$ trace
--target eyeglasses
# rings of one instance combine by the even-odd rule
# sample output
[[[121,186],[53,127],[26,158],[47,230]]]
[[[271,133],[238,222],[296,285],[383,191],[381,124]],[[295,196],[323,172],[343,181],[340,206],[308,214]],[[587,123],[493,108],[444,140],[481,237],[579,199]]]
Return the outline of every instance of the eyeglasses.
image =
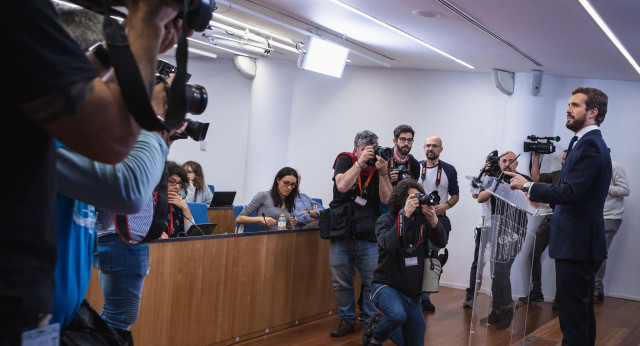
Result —
[[[412,138],[399,137],[398,140],[398,141],[402,142],[413,143],[414,141],[414,139]]]
[[[177,180],[169,179],[169,184],[172,186],[174,186],[182,184],[183,183],[179,180]]]
[[[427,148],[435,148],[433,149],[440,147],[440,145],[432,144],[425,144],[424,147]]]
[[[287,187],[296,188],[294,187],[298,184],[295,182],[290,182],[282,180],[281,182]]]

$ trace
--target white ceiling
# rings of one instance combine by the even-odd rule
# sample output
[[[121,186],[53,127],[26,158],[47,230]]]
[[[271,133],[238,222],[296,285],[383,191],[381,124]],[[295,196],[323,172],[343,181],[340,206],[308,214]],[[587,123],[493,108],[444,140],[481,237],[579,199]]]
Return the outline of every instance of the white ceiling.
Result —
[[[328,0],[218,0],[215,13],[236,19],[297,41],[305,42],[305,32],[312,32],[388,64],[392,68],[402,68],[470,72],[488,72],[495,68],[516,72],[529,72],[536,69],[555,76],[640,81],[640,76],[595,23],[577,0],[377,0],[341,0],[345,3],[420,39],[475,67],[470,69],[384,27],[363,18]],[[590,0],[592,4],[637,62],[640,62],[640,0]],[[448,2],[506,41],[502,42],[469,22],[442,3]],[[349,65],[383,67],[376,62],[351,52]],[[296,61],[298,54],[276,48],[266,59],[283,59]],[[441,13],[439,18],[426,18],[412,14],[413,10],[425,10]],[[192,47],[213,52],[222,57],[232,56],[216,48],[191,43]],[[512,45],[531,58],[527,58],[506,44]],[[193,38],[203,40],[200,33],[194,33]],[[214,17],[215,22],[227,23]]]

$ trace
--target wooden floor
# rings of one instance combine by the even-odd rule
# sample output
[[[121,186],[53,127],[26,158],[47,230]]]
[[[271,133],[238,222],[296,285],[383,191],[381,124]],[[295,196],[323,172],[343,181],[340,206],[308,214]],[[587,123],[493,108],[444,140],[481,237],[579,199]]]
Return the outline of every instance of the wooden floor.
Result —
[[[562,336],[558,325],[557,312],[552,310],[550,302],[530,304],[528,310],[521,306],[517,306],[513,326],[514,334],[522,337],[512,339],[510,331],[501,331],[490,325],[486,330],[486,335],[482,335],[482,344],[495,345],[559,346]],[[471,309],[462,309],[462,303],[465,297],[465,291],[441,286],[440,292],[430,297],[436,308],[436,312],[424,312],[427,329],[425,336],[425,345],[468,345],[472,313]],[[640,345],[640,302],[607,297],[604,303],[595,304],[597,323],[597,338],[596,345]],[[358,321],[355,333],[341,338],[332,338],[329,333],[339,322],[338,317],[334,315],[309,323],[241,343],[235,345],[362,345],[360,334],[363,325]],[[526,317],[526,331],[521,327]],[[385,345],[394,344],[389,341]]]

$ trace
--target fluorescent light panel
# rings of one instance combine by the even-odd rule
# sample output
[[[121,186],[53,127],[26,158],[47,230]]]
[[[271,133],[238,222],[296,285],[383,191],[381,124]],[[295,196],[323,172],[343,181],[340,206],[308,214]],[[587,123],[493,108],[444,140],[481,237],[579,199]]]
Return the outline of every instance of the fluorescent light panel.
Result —
[[[436,52],[466,67],[471,69],[475,69],[475,67],[425,42],[401,30],[382,21],[363,12],[341,2],[337,0],[329,0],[332,2],[346,9],[363,17],[380,25],[405,37]]]
[[[330,41],[324,40],[316,36],[310,36],[305,47],[306,52],[301,54],[298,61],[298,66],[303,69],[312,71],[324,74],[338,78],[341,78],[349,51],[348,49]]]
[[[605,22],[600,16],[597,12],[587,0],[579,0],[579,2],[585,9],[604,32],[607,36],[623,55],[629,62],[640,75],[640,67],[630,54],[615,35]]]

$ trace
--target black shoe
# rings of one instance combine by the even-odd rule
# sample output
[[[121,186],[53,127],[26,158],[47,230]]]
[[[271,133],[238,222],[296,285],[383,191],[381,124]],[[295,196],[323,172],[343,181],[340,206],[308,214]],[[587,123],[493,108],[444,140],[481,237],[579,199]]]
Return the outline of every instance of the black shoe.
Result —
[[[597,299],[597,301],[603,302],[605,298],[604,297],[604,292],[599,292],[596,297]]]
[[[552,303],[552,309],[554,310],[558,310],[559,304],[558,306],[558,301],[557,297],[555,298],[554,299]]]
[[[360,312],[358,315],[357,319],[362,322],[365,322],[364,312]]]
[[[492,310],[487,318],[487,324],[490,325],[495,324],[499,321],[499,317],[500,317],[496,310],[493,310],[492,308]]]
[[[431,303],[430,299],[423,299],[421,303],[422,307],[424,311],[435,311],[435,306]]]
[[[354,325],[350,324],[349,323],[344,321],[340,321],[340,324],[331,332],[331,336],[334,337],[342,337],[354,332]]]
[[[468,298],[470,299],[466,299],[463,303],[463,307],[466,308],[472,308],[473,306],[473,298]]]
[[[499,319],[497,323],[497,328],[501,330],[507,329],[510,326],[514,316],[514,312],[512,308],[508,310],[503,312],[499,314]]]
[[[527,296],[519,298],[519,301],[525,304],[528,304],[534,302],[543,302],[544,300],[542,293],[532,292]]]
[[[376,313],[371,315],[367,325],[364,327],[361,333],[361,338],[364,346],[369,345],[375,331],[375,330],[383,315],[380,311]]]

